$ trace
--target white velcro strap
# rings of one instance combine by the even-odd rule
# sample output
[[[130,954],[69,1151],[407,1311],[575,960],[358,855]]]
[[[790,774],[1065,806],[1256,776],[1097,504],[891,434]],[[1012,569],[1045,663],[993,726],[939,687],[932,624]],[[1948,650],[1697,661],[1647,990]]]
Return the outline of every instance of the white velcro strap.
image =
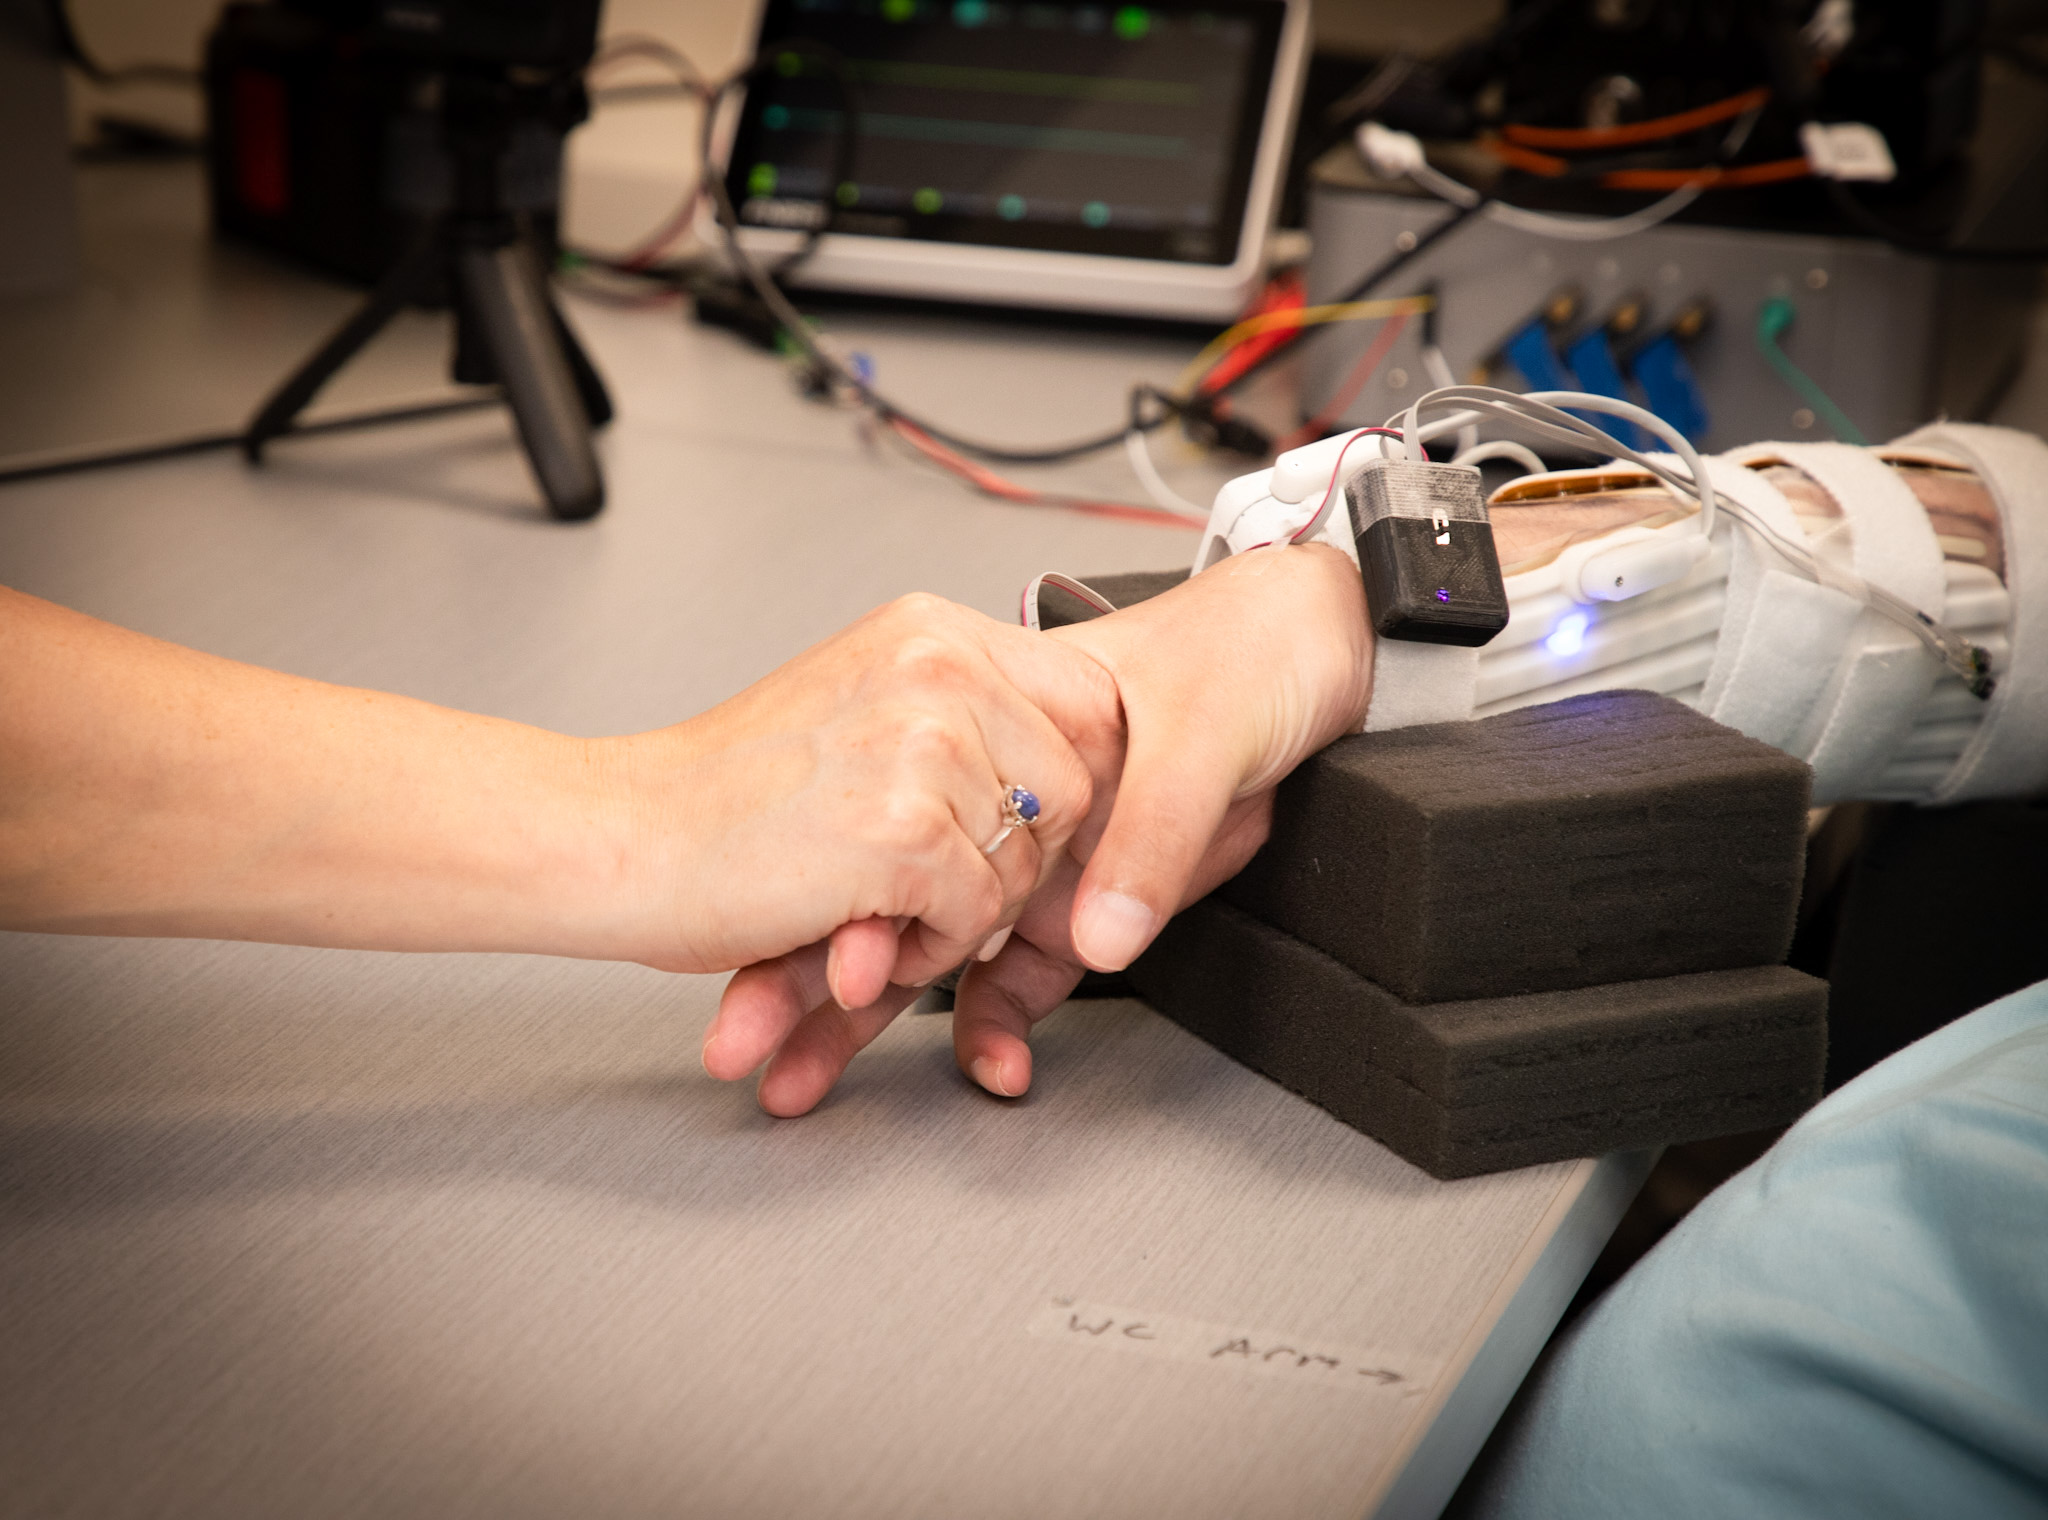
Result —
[[[1474,715],[1480,650],[1375,637],[1372,680],[1364,731],[1374,732],[1438,722],[1469,720]],[[1326,541],[1357,562],[1350,506],[1345,502],[1312,541]]]
[[[1930,795],[1933,802],[1956,802],[1985,798],[2030,798],[2048,789],[2048,446],[2033,436],[2013,430],[1972,424],[1936,423],[1906,436],[1899,444],[1936,449],[1952,455],[1976,471],[1996,503],[2001,518],[2006,586],[2011,602],[2010,649],[1979,729],[1947,778]]]
[[[1791,754],[1834,675],[1846,640],[1863,609],[1860,603],[1840,591],[1819,585],[1791,567],[1755,535],[1723,513],[1714,536],[1727,541],[1730,552],[1729,588],[1721,634],[1699,705],[1707,716]],[[1735,458],[1724,454],[1705,461],[1717,492],[1744,507],[1782,536],[1802,544],[1806,537],[1787,501],[1769,482]],[[1769,457],[1777,451],[1761,444],[1743,456]]]
[[[1807,475],[1832,497],[1850,523],[1854,570],[1865,580],[1892,592],[1935,619],[1943,617],[1946,587],[1943,553],[1927,514],[1910,487],[1871,449],[1840,443],[1770,444],[1770,452]]]
[[[1365,732],[1376,732],[1429,723],[1467,720],[1473,716],[1478,674],[1479,649],[1382,638],[1375,638],[1373,678]]]
[[[1908,737],[1942,667],[1919,640],[1886,616],[1866,608],[1851,632],[1834,678],[1795,747],[1814,768],[1814,803],[1820,805],[1869,796],[1877,786],[1886,765]],[[1867,582],[1894,593],[1932,618],[1944,617],[1946,594],[1944,558],[1933,528],[1916,496],[1891,467],[1867,449],[1838,443],[1772,445],[1774,453],[1809,477],[1833,498],[1849,525],[1852,569]]]

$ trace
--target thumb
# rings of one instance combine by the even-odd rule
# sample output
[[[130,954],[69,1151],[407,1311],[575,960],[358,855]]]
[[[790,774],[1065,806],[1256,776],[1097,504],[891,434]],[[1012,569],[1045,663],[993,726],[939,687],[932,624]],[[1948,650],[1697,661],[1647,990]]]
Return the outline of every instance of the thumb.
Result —
[[[1076,891],[1070,938],[1080,961],[1099,971],[1121,971],[1145,949],[1182,902],[1232,804],[1244,766],[1223,750],[1192,740],[1187,726],[1139,723],[1134,716],[1129,746],[1110,816]]]

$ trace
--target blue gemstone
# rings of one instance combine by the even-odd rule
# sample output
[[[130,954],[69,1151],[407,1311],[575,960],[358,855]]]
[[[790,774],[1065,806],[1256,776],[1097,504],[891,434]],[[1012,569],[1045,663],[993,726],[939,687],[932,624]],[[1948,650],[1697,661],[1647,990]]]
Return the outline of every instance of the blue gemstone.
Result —
[[[1438,588],[1436,595],[1439,602],[1447,603],[1450,599],[1450,594],[1447,588]]]
[[[1021,787],[1013,787],[1010,793],[1010,801],[1017,815],[1026,824],[1034,822],[1040,815],[1040,802],[1033,793]]]

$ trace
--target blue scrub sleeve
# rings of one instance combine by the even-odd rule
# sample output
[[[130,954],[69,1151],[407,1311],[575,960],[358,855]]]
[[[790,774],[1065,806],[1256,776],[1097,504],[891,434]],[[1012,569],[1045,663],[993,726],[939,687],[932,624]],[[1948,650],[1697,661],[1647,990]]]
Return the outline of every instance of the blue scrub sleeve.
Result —
[[[1982,1008],[1881,1063],[1812,1109],[1765,1157],[1709,1197],[1565,1335],[1517,1403],[1457,1511],[1491,1520],[1722,1517],[1978,1517],[2048,1517],[2048,982]]]

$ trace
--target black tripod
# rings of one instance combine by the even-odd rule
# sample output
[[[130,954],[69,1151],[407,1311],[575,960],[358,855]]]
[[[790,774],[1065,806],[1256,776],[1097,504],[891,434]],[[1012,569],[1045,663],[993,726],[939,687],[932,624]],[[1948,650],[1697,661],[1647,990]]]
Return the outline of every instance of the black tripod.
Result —
[[[504,204],[504,166],[514,123],[526,115],[543,115],[559,128],[580,120],[586,109],[578,86],[565,109],[562,92],[539,92],[488,76],[450,74],[442,80],[442,137],[454,176],[450,203],[431,210],[419,237],[382,277],[362,307],[269,398],[249,425],[242,447],[251,462],[260,462],[265,444],[286,433],[325,383],[402,309],[446,289],[456,318],[452,377],[461,384],[502,385],[530,464],[554,518],[588,520],[604,506],[604,485],[592,444],[592,430],[611,420],[612,406],[601,378],[555,306],[528,223]]]

